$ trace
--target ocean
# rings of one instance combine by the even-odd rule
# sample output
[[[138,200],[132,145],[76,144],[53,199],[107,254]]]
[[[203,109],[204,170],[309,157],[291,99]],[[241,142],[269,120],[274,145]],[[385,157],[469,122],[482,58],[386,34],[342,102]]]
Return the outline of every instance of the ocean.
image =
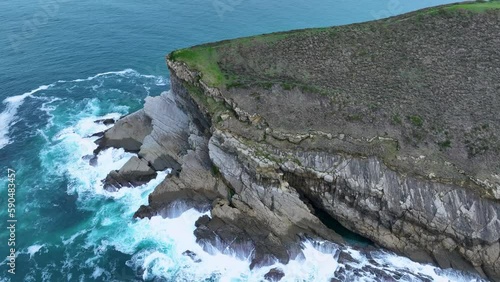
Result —
[[[102,152],[96,166],[89,166],[88,157],[96,147],[92,134],[105,130],[108,126],[94,121],[105,118],[118,118],[141,108],[146,96],[156,96],[170,89],[165,55],[176,49],[207,42],[285,30],[347,24],[392,16],[422,8],[455,1],[437,0],[406,1],[400,0],[317,0],[313,1],[213,0],[146,0],[140,1],[118,0],[42,0],[37,2],[13,0],[0,2],[0,193],[0,281],[262,281],[270,267],[249,271],[247,259],[237,254],[207,254],[195,243],[194,222],[202,213],[192,209],[182,212],[173,211],[175,218],[132,219],[133,214],[169,172],[160,173],[157,178],[142,186],[111,192],[104,190],[101,182],[109,171],[120,168],[133,154],[119,149],[109,149]],[[361,269],[368,265],[389,273],[399,273],[400,281],[472,281],[477,278],[459,272],[416,263],[382,249],[374,250],[369,259],[354,248],[347,252],[358,261],[349,269]],[[280,266],[286,274],[282,281],[328,281],[340,265],[335,247],[321,247],[321,242],[304,242],[305,257]],[[187,250],[197,253],[202,262],[196,262],[181,253]],[[384,281],[378,276],[365,276],[362,281]],[[15,269],[12,271],[11,247],[15,254]],[[8,229],[14,223],[15,233]]]

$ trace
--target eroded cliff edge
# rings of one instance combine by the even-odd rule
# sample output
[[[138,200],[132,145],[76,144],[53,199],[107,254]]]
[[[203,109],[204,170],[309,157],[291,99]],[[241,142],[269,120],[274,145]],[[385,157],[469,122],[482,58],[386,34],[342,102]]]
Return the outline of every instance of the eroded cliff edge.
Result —
[[[151,131],[140,140],[139,158],[154,170],[174,168],[173,176],[163,182],[150,197],[150,204],[141,208],[136,215],[142,217],[159,214],[178,199],[211,210],[212,216],[198,219],[196,234],[200,243],[217,242],[229,247],[254,250],[252,266],[265,263],[274,257],[286,262],[300,252],[297,242],[303,236],[318,237],[341,243],[342,239],[322,224],[314,214],[316,210],[324,211],[350,229],[385,247],[420,261],[433,261],[441,266],[475,271],[496,281],[500,281],[500,169],[499,165],[500,99],[500,14],[498,9],[470,9],[463,4],[429,9],[385,20],[357,25],[274,34],[204,45],[171,53],[168,59],[173,91],[146,101],[144,114],[151,119]],[[103,140],[113,139],[112,133],[106,133]],[[127,124],[134,124],[134,115]]]

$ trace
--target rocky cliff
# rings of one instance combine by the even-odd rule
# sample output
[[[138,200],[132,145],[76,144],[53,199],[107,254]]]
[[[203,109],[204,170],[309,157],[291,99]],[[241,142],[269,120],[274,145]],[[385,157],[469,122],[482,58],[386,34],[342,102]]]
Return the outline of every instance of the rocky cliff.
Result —
[[[168,167],[174,171],[149,197],[149,206],[142,206],[135,216],[144,217],[165,213],[167,207],[180,200],[202,209],[210,209],[212,216],[198,219],[195,233],[201,245],[218,246],[221,250],[239,249],[252,255],[251,267],[268,264],[275,258],[285,263],[300,254],[299,240],[307,237],[321,238],[343,245],[343,239],[318,219],[317,214],[324,212],[350,230],[368,238],[377,244],[419,261],[433,262],[444,268],[451,267],[475,272],[500,282],[500,119],[500,12],[498,2],[489,2],[438,7],[380,21],[339,27],[288,32],[209,44],[173,52],[167,61],[171,76],[172,91],[147,100],[144,109],[119,121],[100,141],[100,148],[117,145],[114,140],[124,140],[130,151],[138,151],[138,156],[106,179],[108,187],[132,184]]]

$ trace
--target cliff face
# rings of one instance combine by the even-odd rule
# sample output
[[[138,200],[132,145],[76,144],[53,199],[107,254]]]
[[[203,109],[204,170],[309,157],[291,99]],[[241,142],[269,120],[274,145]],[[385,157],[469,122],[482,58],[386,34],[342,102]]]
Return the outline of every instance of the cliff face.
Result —
[[[183,64],[169,61],[169,66],[177,87],[197,87],[206,98],[225,105],[222,121],[212,127],[213,131],[208,145],[210,158],[224,179],[235,192],[230,200],[242,205],[247,205],[253,209],[255,204],[267,207],[262,219],[271,218],[277,209],[286,209],[289,216],[297,213],[301,201],[284,203],[278,200],[277,191],[295,196],[296,200],[300,198],[316,209],[325,211],[349,229],[366,237],[381,245],[418,261],[434,262],[445,268],[452,267],[471,271],[475,270],[495,280],[500,279],[498,271],[500,264],[500,222],[498,218],[500,207],[498,201],[482,197],[480,193],[464,187],[406,175],[392,170],[376,157],[365,157],[314,150],[313,144],[303,144],[304,139],[324,138],[328,140],[343,137],[293,135],[275,134],[270,127],[260,127],[253,116],[246,112],[233,101],[225,98],[218,89],[207,86]],[[208,103],[198,101],[202,112],[210,112]]]
[[[122,140],[140,153],[134,161],[147,174],[170,167],[175,172],[150,195],[149,206],[142,206],[135,216],[146,217],[162,213],[178,199],[201,209],[210,209],[212,216],[198,219],[195,233],[200,244],[217,246],[222,250],[239,249],[252,254],[252,267],[269,263],[273,258],[285,262],[300,254],[299,241],[305,237],[323,238],[343,245],[343,239],[325,226],[315,215],[323,211],[352,231],[360,234],[380,245],[419,261],[434,262],[441,266],[474,271],[500,282],[500,148],[499,144],[500,76],[500,10],[470,9],[462,10],[454,6],[444,6],[372,23],[325,29],[298,31],[217,43],[174,52],[167,61],[171,74],[172,92],[147,100],[144,110],[127,117],[104,135],[100,147],[117,146],[115,140]],[[129,166],[109,176],[109,186],[123,185],[132,170]],[[483,5],[499,6],[497,2]]]

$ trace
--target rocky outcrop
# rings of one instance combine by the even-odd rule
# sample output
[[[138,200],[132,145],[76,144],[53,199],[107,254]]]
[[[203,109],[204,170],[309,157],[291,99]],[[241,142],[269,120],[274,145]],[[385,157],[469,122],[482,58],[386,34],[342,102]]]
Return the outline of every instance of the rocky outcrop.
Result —
[[[214,200],[227,197],[228,189],[222,180],[214,173],[212,163],[209,158],[207,145],[209,139],[208,130],[210,122],[198,109],[196,105],[186,92],[179,91],[178,93],[164,92],[160,97],[152,98],[149,104],[147,99],[144,110],[152,119],[153,129],[150,135],[146,137],[139,153],[140,156],[150,160],[156,170],[163,170],[167,168],[172,170],[168,178],[158,185],[154,191],[149,197],[149,204],[140,208],[133,217],[142,218],[157,215],[169,216],[165,213],[173,206],[182,201],[185,208],[194,207],[200,210],[208,210]]]
[[[169,168],[177,175],[180,171],[180,160],[189,147],[188,140],[189,125],[187,116],[176,103],[171,93],[165,92],[160,96],[146,98],[144,108],[119,120],[116,124],[104,133],[103,137],[97,140],[98,147],[94,152],[95,156],[102,150],[109,147],[122,148],[130,152],[135,152],[139,155],[130,159],[120,170],[111,172],[104,181],[106,188],[111,189],[127,186],[133,186],[145,183],[156,176],[156,171],[162,171]]]
[[[212,166],[205,148],[208,139],[198,135],[193,135],[190,139],[196,139],[201,143],[193,142],[193,147],[189,149],[180,161],[181,165],[178,173],[172,175],[166,179],[156,187],[155,191],[149,196],[149,205],[141,207],[134,217],[144,218],[160,214],[164,216],[169,216],[165,212],[169,210],[171,206],[180,202],[184,203],[186,207],[194,207],[200,210],[208,210],[214,200],[221,198],[225,198],[228,193],[228,189],[221,179],[217,178],[212,171]]]
[[[324,148],[332,140],[348,138],[343,136],[289,134],[277,133],[266,124],[265,120],[245,111],[245,104],[238,104],[218,90],[207,86],[184,65],[169,61],[173,80],[177,79],[177,73],[183,76],[177,84],[195,85],[207,96],[226,105],[227,112],[214,112],[210,105],[199,100],[201,110],[212,114],[218,122],[212,126],[212,136],[208,145],[210,157],[223,179],[233,191],[234,195],[226,202],[218,202],[212,209],[213,218],[198,222],[198,231],[202,237],[219,230],[233,238],[242,232],[231,226],[231,218],[242,220],[239,213],[251,210],[256,218],[279,223],[272,229],[283,237],[287,224],[279,224],[289,220],[295,224],[291,233],[299,234],[310,228],[321,237],[335,240],[317,228],[322,224],[309,217],[314,209],[325,211],[349,229],[366,237],[381,245],[418,261],[436,263],[445,268],[450,267],[477,272],[494,280],[499,279],[498,272],[500,265],[498,244],[500,225],[498,218],[500,211],[497,201],[483,197],[481,193],[450,183],[441,183],[433,179],[412,176],[391,168],[375,157],[356,156],[325,149],[319,152],[313,148]],[[270,245],[263,237],[255,234],[255,239]],[[284,261],[277,250],[273,252]],[[267,249],[263,253],[273,253]],[[249,225],[253,223],[245,221]]]
[[[337,242],[343,242],[342,238],[324,226],[311,212],[308,206],[300,199],[300,195],[294,191],[281,187],[279,183],[263,182],[259,185],[252,168],[240,165],[238,158],[219,149],[210,133],[211,118],[191,97],[175,74],[171,75],[173,94],[171,101],[185,113],[186,121],[181,120],[180,124],[185,124],[183,131],[189,137],[185,140],[179,138],[161,142],[161,150],[157,146],[155,154],[172,154],[174,148],[185,146],[186,150],[182,153],[172,155],[180,165],[179,171],[161,183],[149,197],[149,204],[140,208],[134,216],[141,218],[156,215],[169,216],[168,211],[179,202],[185,203],[185,207],[194,207],[200,210],[211,210],[211,217],[203,217],[198,220],[195,233],[197,240],[208,251],[233,252],[240,249],[242,255],[253,257],[251,267],[270,264],[277,260],[285,263],[300,254],[301,235],[316,238],[325,238]],[[221,177],[221,173],[229,167],[233,173],[231,177]],[[161,119],[169,119],[173,111],[164,111]],[[157,118],[151,117],[154,125]],[[238,184],[241,179],[245,179],[244,183]],[[272,184],[273,188],[265,187]],[[166,133],[172,129],[165,129]],[[255,162],[252,166],[259,165]]]
[[[157,215],[176,216],[167,212],[180,202],[184,203],[183,209],[194,207],[200,210],[211,210],[211,217],[205,216],[197,220],[195,233],[198,242],[208,251],[235,252],[252,255],[251,267],[267,265],[277,260],[286,263],[301,253],[300,242],[306,237],[321,238],[342,244],[343,239],[327,227],[314,215],[317,210],[324,211],[349,229],[366,237],[381,245],[418,261],[434,262],[445,268],[450,267],[478,272],[495,280],[499,262],[498,237],[499,223],[497,217],[500,211],[496,202],[457,186],[409,176],[393,170],[375,157],[363,157],[311,150],[306,141],[293,142],[302,137],[290,135],[285,138],[244,117],[244,111],[224,101],[223,120],[214,118],[209,105],[196,99],[186,88],[187,82],[196,85],[207,96],[217,92],[199,83],[194,75],[188,80],[179,78],[176,74],[190,71],[184,66],[170,62],[173,91],[147,100],[146,104],[165,102],[162,107],[146,107],[156,137],[144,136],[137,158],[133,158],[119,172],[110,172],[108,183],[115,181],[113,186],[137,184],[142,170],[146,175],[155,170],[150,161],[167,155],[179,167],[156,188],[149,198],[149,204],[140,208],[134,216],[141,218]],[[155,119],[174,120],[179,122],[160,122]],[[119,130],[117,122],[113,130]]]
[[[94,152],[96,154],[105,148],[114,147],[126,149],[126,151],[135,152],[139,151],[144,139],[152,131],[151,120],[146,114],[144,110],[140,110],[121,119],[112,127],[104,133],[104,136],[97,141],[98,147]]]
[[[217,228],[213,231],[229,238],[245,238],[250,237],[255,244],[256,257],[261,260],[267,254],[272,254],[281,262],[286,263],[299,252],[297,234],[309,234],[336,242],[343,242],[342,238],[324,226],[322,222],[315,216],[296,190],[280,180],[276,168],[266,163],[262,163],[260,158],[252,153],[252,148],[245,146],[237,147],[233,145],[242,145],[234,139],[225,139],[221,132],[216,131],[210,140],[209,147],[210,157],[224,179],[233,190],[234,195],[227,201],[218,202],[212,209],[212,221],[224,222],[229,231]],[[231,226],[234,221],[238,223],[242,230]],[[244,232],[248,236],[233,236]],[[252,267],[258,262],[252,262]]]
[[[152,179],[156,177],[157,174],[156,171],[151,168],[146,160],[134,156],[120,169],[109,173],[104,181],[105,185],[105,189],[109,190],[113,190],[125,186],[136,186],[141,185],[148,182]]]
[[[499,261],[499,237],[500,223],[498,219],[500,208],[496,202],[459,187],[406,176],[393,171],[375,158],[355,158],[351,156],[334,155],[322,152],[278,150],[274,147],[261,145],[250,148],[230,134],[216,131],[210,145],[214,163],[219,166],[222,175],[232,183],[232,187],[240,187],[246,183],[274,175],[275,181],[294,193],[302,194],[318,209],[325,211],[348,228],[388,248],[418,261],[427,262],[435,262],[444,268],[452,267],[471,271],[475,270],[484,275],[494,278]],[[246,159],[235,162],[231,156],[220,156],[221,152],[231,152],[235,155],[244,154],[241,158],[253,158],[261,153],[259,166],[250,171],[261,173],[258,177],[245,179],[245,174],[238,171],[238,164],[252,162]],[[252,183],[249,188],[236,189],[237,195],[233,199],[241,197],[245,202],[248,191],[262,193],[260,201],[265,203],[276,197],[272,192],[272,186],[268,184],[262,186]],[[290,203],[290,212],[295,212],[299,205]]]
[[[157,171],[170,166],[177,167],[154,191],[149,197],[149,205],[140,207],[134,216],[139,218],[150,217],[155,215],[177,216],[169,213],[173,207],[186,208],[194,207],[200,210],[211,210],[211,217],[202,217],[197,221],[195,234],[199,243],[205,247],[207,251],[233,252],[239,250],[241,255],[252,256],[251,267],[267,265],[279,261],[286,263],[301,253],[301,238],[322,238],[341,243],[343,239],[327,227],[311,213],[310,207],[305,203],[300,194],[272,178],[257,179],[259,175],[253,171],[259,166],[264,167],[257,160],[243,153],[236,155],[226,152],[227,148],[217,142],[210,132],[211,117],[195,103],[180,81],[172,73],[172,82],[173,92],[165,92],[161,96],[147,99],[143,113],[151,120],[152,128],[151,132],[143,138],[137,157],[133,158],[118,171],[109,173],[105,183],[113,187],[140,183],[141,177],[150,176],[151,170]],[[113,132],[121,132],[122,121],[113,127]],[[171,160],[170,164],[164,160]]]
[[[189,146],[188,139],[189,138],[188,131],[189,124],[187,114],[180,109],[171,93],[165,93],[159,97],[147,98],[144,107],[144,111],[147,116],[151,118],[152,130],[144,139],[140,148],[138,155],[148,161],[155,170],[164,170],[170,167],[176,174],[180,169],[180,162],[181,158],[186,152]]]
[[[496,131],[498,116],[491,108],[497,106],[498,100],[485,101],[498,90],[497,69],[490,64],[498,59],[498,51],[483,41],[487,37],[496,43],[500,37],[475,32],[498,28],[496,13],[489,13],[484,17],[465,13],[470,21],[464,23],[463,18],[453,18],[452,9],[422,14],[425,19],[421,40],[404,48],[387,43],[394,36],[411,41],[411,37],[404,31],[417,29],[418,14],[381,21],[369,26],[358,25],[327,30],[297,32],[270,37],[197,47],[207,59],[200,63],[182,61],[180,53],[173,52],[168,59],[172,91],[147,100],[144,109],[119,121],[104,135],[101,147],[117,146],[138,152],[138,158],[117,172],[110,173],[108,182],[121,185],[159,170],[173,168],[173,173],[158,186],[149,198],[149,204],[140,208],[134,217],[176,216],[168,213],[179,201],[202,210],[210,210],[210,215],[197,219],[195,233],[198,242],[208,251],[230,252],[236,250],[251,256],[251,267],[267,265],[275,261],[285,263],[301,254],[301,241],[305,238],[320,238],[338,243],[342,250],[343,239],[319,220],[316,214],[325,213],[350,230],[368,238],[377,244],[416,260],[478,273],[495,281],[500,281],[500,190]],[[456,49],[456,38],[469,37],[479,35],[481,44],[492,59],[476,65],[453,56],[465,51]],[[409,50],[418,54],[413,60],[424,65],[436,61],[439,70],[425,75],[410,67]],[[380,40],[380,44],[355,44],[355,38],[363,35]],[[466,99],[487,93],[472,102],[473,109],[485,111],[480,113],[464,108]],[[453,38],[442,35],[438,28],[452,28],[460,34]],[[371,80],[372,68],[385,75],[381,80]],[[319,46],[320,55],[310,52],[310,46]],[[277,271],[270,274],[268,279],[282,279]],[[380,270],[366,268],[359,273],[376,273]],[[392,46],[394,53],[384,52],[380,47]],[[398,274],[387,275],[388,281],[399,279]],[[440,78],[451,87],[435,84]],[[460,120],[451,120],[457,108]],[[258,50],[271,50],[260,58]],[[428,83],[432,92],[421,93]],[[468,71],[456,73],[456,69],[465,66]],[[349,260],[344,251],[338,260]],[[486,57],[473,53],[472,57],[479,60]],[[146,130],[140,132],[135,126],[145,126]],[[454,110],[442,112],[450,104]],[[448,119],[441,124],[440,114]],[[438,61],[445,56],[449,63]],[[448,101],[439,97],[456,97]],[[290,61],[288,54],[299,59]],[[405,79],[394,79],[396,73]],[[490,72],[480,75],[486,67]],[[297,72],[289,75],[290,68]]]

